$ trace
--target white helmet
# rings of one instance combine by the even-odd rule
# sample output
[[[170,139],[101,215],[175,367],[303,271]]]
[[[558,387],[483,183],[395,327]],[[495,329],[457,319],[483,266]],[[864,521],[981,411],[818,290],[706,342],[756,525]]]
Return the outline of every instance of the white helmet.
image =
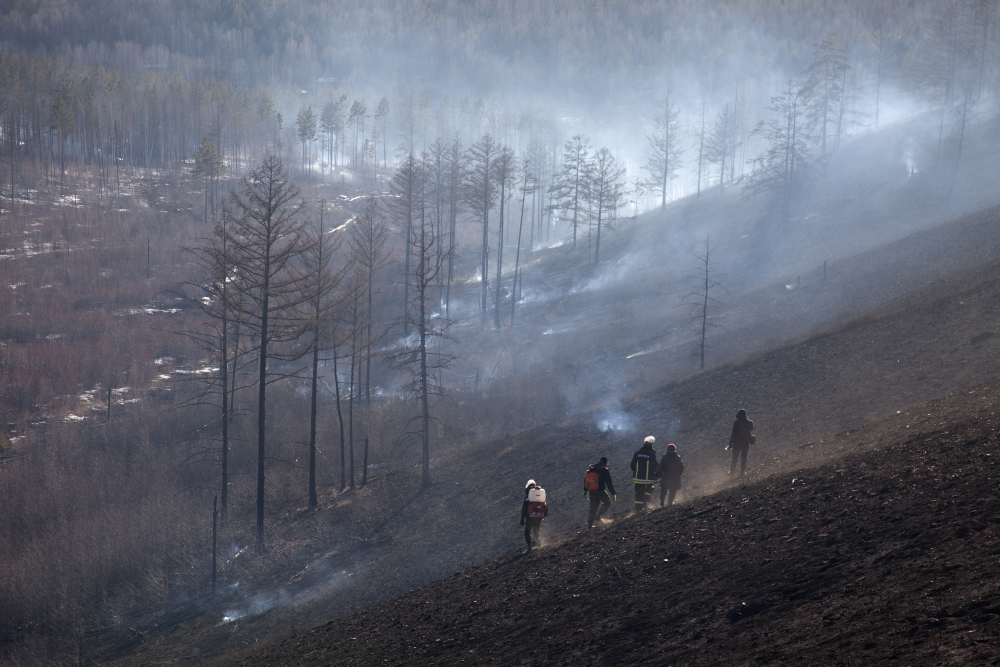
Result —
[[[526,489],[531,487],[533,486],[537,486],[537,485],[534,479],[529,479],[525,487]]]
[[[655,437],[650,435],[645,438],[644,441],[645,444],[653,444],[655,441]]]

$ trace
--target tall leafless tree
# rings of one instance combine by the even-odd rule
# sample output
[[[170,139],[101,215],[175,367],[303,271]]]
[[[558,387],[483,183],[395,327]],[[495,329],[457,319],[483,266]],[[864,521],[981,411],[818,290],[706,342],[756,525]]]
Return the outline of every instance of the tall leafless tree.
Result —
[[[594,257],[594,263],[599,264],[602,225],[607,226],[608,222],[613,221],[621,202],[623,196],[624,178],[625,169],[619,167],[616,159],[607,148],[601,148],[594,156],[591,174],[591,182],[588,189],[592,214],[595,218],[596,232],[596,241]]]
[[[804,130],[804,117],[805,111],[799,85],[789,80],[781,95],[772,98],[769,109],[773,115],[768,122],[760,124],[753,132],[765,141],[765,151],[758,159],[759,167],[750,174],[742,191],[744,198],[767,193],[776,198],[784,222],[789,219],[792,196],[795,189],[808,175],[813,159],[807,140],[807,134]]]
[[[573,242],[572,249],[576,249],[579,226],[585,222],[585,207],[587,199],[586,189],[589,183],[592,164],[589,152],[590,148],[589,140],[585,135],[577,134],[565,142],[563,149],[562,165],[552,189],[560,214],[560,219],[569,214]]]
[[[523,157],[522,162],[522,179],[520,213],[512,288],[511,309],[511,329],[514,325],[515,309],[518,298],[518,291],[519,265],[525,212],[525,204],[528,194],[534,195],[537,188],[538,178],[533,166],[529,157]]]
[[[403,390],[419,407],[419,413],[411,423],[418,424],[418,431],[410,430],[409,434],[419,440],[421,448],[422,474],[422,487],[426,489],[433,483],[430,474],[430,426],[433,419],[431,412],[431,398],[445,393],[440,373],[453,362],[453,356],[443,349],[443,343],[452,340],[447,331],[449,323],[447,319],[433,316],[430,311],[432,290],[439,267],[435,261],[435,244],[441,241],[433,236],[433,227],[428,224],[422,210],[411,241],[416,262],[411,278],[413,285],[413,306],[406,311],[416,335],[412,341],[407,339],[393,357],[394,364],[406,373],[408,378],[403,384]]]
[[[719,113],[705,142],[704,150],[705,158],[709,164],[719,164],[719,191],[721,195],[724,190],[726,179],[726,170],[727,160],[730,160],[735,149],[736,139],[736,121],[733,103],[727,102]]]
[[[292,270],[308,246],[304,215],[298,202],[299,189],[291,183],[280,157],[271,155],[241,180],[238,188],[231,193],[229,205],[224,209],[226,243],[233,259],[233,268],[241,275],[236,284],[243,299],[230,298],[229,306],[235,309],[242,321],[256,333],[258,371],[256,532],[257,548],[262,551],[264,544],[266,441],[266,397],[269,380],[280,373],[268,367],[271,356],[277,353],[274,346],[293,341],[301,335],[303,327],[298,308],[308,296],[308,274]]]
[[[494,165],[499,149],[491,134],[487,133],[469,149],[469,159],[466,174],[465,200],[468,207],[481,220],[482,230],[482,244],[480,256],[480,272],[481,276],[480,295],[480,310],[481,326],[485,326],[487,315],[489,252],[489,213],[496,201],[495,182],[495,169]]]
[[[505,236],[507,232],[505,228],[505,212],[508,202],[514,193],[517,167],[516,157],[513,150],[509,146],[503,145],[499,150],[494,161],[494,169],[499,198],[498,204],[499,216],[499,221],[497,233],[497,264],[494,305],[494,326],[499,330],[502,325],[501,311],[502,299],[502,284],[503,252]]]
[[[705,367],[706,342],[708,330],[718,325],[712,321],[709,315],[709,308],[711,304],[722,305],[713,295],[721,286],[715,264],[712,260],[712,249],[708,235],[706,237],[704,251],[695,254],[697,271],[694,277],[697,287],[687,296],[694,312],[693,318],[698,330],[698,355],[701,370]]]
[[[371,363],[375,353],[373,347],[376,337],[373,332],[374,320],[373,300],[377,290],[376,275],[389,262],[386,248],[388,233],[383,214],[377,199],[373,196],[369,196],[361,211],[355,218],[350,228],[349,244],[352,263],[359,267],[364,282],[363,286],[365,337],[364,343],[365,379],[365,391],[366,405],[371,403]]]
[[[310,229],[309,243],[303,257],[303,271],[308,281],[304,288],[308,291],[308,299],[304,304],[304,316],[309,320],[311,361],[310,394],[309,477],[308,502],[311,509],[318,506],[316,471],[319,364],[324,352],[334,346],[333,339],[336,334],[334,324],[336,317],[333,311],[337,305],[339,283],[344,270],[336,271],[332,263],[339,246],[339,238],[331,238],[325,228],[325,217],[328,203],[321,199],[318,206],[319,221],[317,230]]]
[[[448,226],[446,259],[447,263],[447,273],[445,297],[445,317],[450,319],[450,306],[451,286],[454,279],[454,268],[456,256],[456,240],[458,216],[461,204],[462,186],[465,179],[466,169],[465,155],[461,148],[460,137],[456,134],[448,147],[446,158],[446,175],[445,184],[447,207],[447,222]]]
[[[669,182],[674,178],[681,164],[681,151],[677,148],[678,140],[676,121],[679,113],[671,98],[671,91],[668,91],[660,101],[654,119],[655,129],[653,134],[646,137],[653,152],[644,168],[649,174],[648,186],[652,190],[659,193],[661,201],[661,210],[665,209],[668,193]]]
[[[401,229],[401,235],[405,238],[404,251],[404,273],[403,277],[404,295],[403,303],[404,314],[402,318],[404,338],[409,336],[410,319],[405,315],[405,311],[409,308],[411,282],[410,277],[412,262],[412,243],[414,231],[414,219],[419,212],[424,196],[425,174],[421,163],[412,156],[407,156],[400,165],[389,184],[390,195],[388,205],[393,220]]]

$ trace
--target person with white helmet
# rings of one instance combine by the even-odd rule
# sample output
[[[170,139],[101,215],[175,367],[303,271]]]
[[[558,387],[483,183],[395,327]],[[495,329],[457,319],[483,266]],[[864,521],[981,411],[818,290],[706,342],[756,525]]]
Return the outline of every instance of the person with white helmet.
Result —
[[[525,489],[525,496],[522,505],[520,524],[525,527],[524,534],[527,545],[527,551],[530,552],[533,546],[541,546],[540,529],[542,519],[547,516],[548,510],[545,500],[545,491],[532,479],[527,482]]]
[[[651,498],[653,486],[657,478],[658,461],[653,445],[656,439],[652,436],[646,436],[642,448],[636,451],[631,462],[631,467],[633,474],[633,481],[635,485],[635,495],[634,508],[636,513],[647,508],[647,504]]]

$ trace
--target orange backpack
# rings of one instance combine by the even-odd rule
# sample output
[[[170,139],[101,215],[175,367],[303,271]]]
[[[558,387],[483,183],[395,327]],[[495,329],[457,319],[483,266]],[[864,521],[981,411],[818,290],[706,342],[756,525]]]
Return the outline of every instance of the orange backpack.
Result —
[[[595,470],[588,470],[585,476],[584,488],[588,491],[598,491],[600,479],[599,473]]]

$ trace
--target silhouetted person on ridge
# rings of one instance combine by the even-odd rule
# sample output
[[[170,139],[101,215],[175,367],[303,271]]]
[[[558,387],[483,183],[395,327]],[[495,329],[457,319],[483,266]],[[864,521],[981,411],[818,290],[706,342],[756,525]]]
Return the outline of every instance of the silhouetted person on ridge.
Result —
[[[684,470],[683,464],[677,452],[675,444],[668,444],[667,451],[662,458],[657,471],[657,476],[661,479],[660,506],[663,507],[666,499],[668,505],[672,505],[677,491],[681,486],[681,476]]]
[[[533,546],[541,546],[540,534],[540,527],[542,520],[548,514],[544,490],[536,484],[534,480],[528,480],[525,489],[525,496],[522,506],[520,524],[525,527],[524,534],[527,545],[527,551],[530,552]],[[534,536],[535,544],[533,544],[532,535]]]
[[[741,465],[740,476],[742,477],[745,472],[747,456],[750,444],[754,442],[755,438],[751,433],[754,427],[753,422],[748,419],[745,409],[740,409],[737,414],[733,425],[729,444],[726,449],[732,451],[732,455],[730,475],[734,474],[738,456],[741,460]]]
[[[596,520],[600,520],[610,508],[612,502],[617,497],[610,474],[607,468],[608,457],[601,457],[598,463],[590,465],[585,477],[584,490],[584,497],[590,499],[590,509],[588,519],[588,528],[592,528]]]
[[[652,494],[652,488],[657,478],[656,473],[658,466],[656,454],[652,446],[655,441],[654,436],[646,436],[642,448],[636,451],[631,462],[631,469],[633,473],[633,481],[635,485],[635,494],[634,509],[636,513],[646,508]]]

